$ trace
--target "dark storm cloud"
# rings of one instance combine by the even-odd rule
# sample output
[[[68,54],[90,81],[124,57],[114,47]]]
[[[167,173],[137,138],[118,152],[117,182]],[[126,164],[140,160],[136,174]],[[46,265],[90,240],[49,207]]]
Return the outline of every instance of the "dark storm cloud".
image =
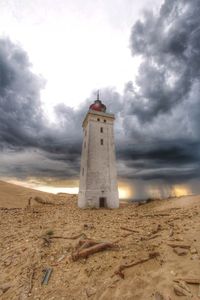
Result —
[[[143,159],[152,161],[160,166],[166,163],[171,165],[175,164],[176,165],[180,164],[196,162],[196,160],[200,159],[199,150],[199,144],[197,143],[188,144],[187,141],[181,143],[184,144],[184,148],[182,145],[174,143],[163,143],[159,145],[158,144],[154,145],[147,145],[146,148],[144,144],[141,150],[141,146],[135,146],[134,149],[131,148],[127,145],[126,151],[121,153],[120,158],[126,160],[132,160],[136,162]]]
[[[126,140],[118,146],[118,159],[124,163],[119,167],[123,177],[149,179],[180,180],[199,177],[200,173],[200,58],[200,2],[195,0],[187,1],[165,0],[158,15],[154,15],[151,11],[146,11],[142,20],[137,21],[132,28],[130,41],[132,54],[140,56],[142,60],[135,85],[131,82],[126,84],[123,97],[124,109],[123,129],[126,134]]]
[[[119,152],[119,159],[124,162],[124,164],[126,167],[126,171],[123,175],[123,177],[127,177],[130,179],[142,179],[146,180],[159,179],[164,179],[169,182],[173,183],[180,182],[184,179],[195,178],[199,177],[200,173],[200,167],[199,163],[200,159],[200,147],[199,143],[188,143],[188,141],[182,141],[182,143],[178,142],[180,143],[172,142],[152,144],[135,145],[134,147],[129,145],[128,144],[126,148],[123,152]]]
[[[56,121],[53,125],[49,123],[44,114],[40,98],[40,92],[45,83],[43,78],[37,75],[33,74],[27,53],[18,45],[14,44],[7,38],[1,38],[0,41],[0,152],[0,169],[1,175],[6,176],[26,177],[27,176],[46,176],[69,177],[78,175],[80,166],[80,159],[82,140],[82,122],[90,104],[96,97],[96,91],[92,94],[90,99],[88,99],[76,110],[62,103],[56,106],[54,109]],[[120,111],[120,106],[119,101],[120,95],[111,88],[106,88],[104,92],[105,97],[109,99],[107,105],[113,112]]]
[[[31,65],[30,64],[27,55],[19,46],[15,45],[8,39],[0,39],[0,148],[9,147],[26,147],[35,145],[38,133],[43,125],[43,115],[41,110],[40,95],[40,90],[44,83],[42,79],[35,75],[30,70]]]
[[[145,13],[143,21],[139,21],[133,26],[131,36],[131,50],[133,55],[141,55],[143,59],[137,80],[137,84],[139,87],[139,91],[134,93],[134,98],[130,106],[131,112],[137,115],[141,122],[150,121],[159,114],[163,114],[172,110],[177,104],[186,100],[196,80],[199,81],[200,71],[200,2],[197,0],[186,1],[182,0],[166,0],[162,6],[159,15],[155,16],[150,12]]]
[[[53,126],[45,119],[40,98],[40,91],[44,86],[44,80],[40,76],[33,74],[27,54],[19,45],[14,44],[7,38],[0,38],[0,134],[1,164],[1,174],[6,175],[6,171],[12,170],[12,174],[18,174],[18,176],[28,175],[32,173],[43,174],[50,174],[49,169],[54,170],[54,174],[60,175],[61,172],[66,175],[71,174],[72,170],[78,171],[78,164],[80,155],[81,143],[81,118],[78,113],[73,110],[62,105],[56,107],[55,110],[59,121],[57,125]],[[11,165],[9,165],[9,158],[5,153],[16,157],[16,161],[11,160]],[[27,164],[24,164],[22,159],[18,160],[20,153],[24,153],[24,160]],[[64,161],[66,171],[61,166],[59,161]],[[38,150],[40,153],[40,163],[38,164]],[[31,161],[29,164],[26,159],[27,155]],[[57,164],[50,162],[57,161]]]

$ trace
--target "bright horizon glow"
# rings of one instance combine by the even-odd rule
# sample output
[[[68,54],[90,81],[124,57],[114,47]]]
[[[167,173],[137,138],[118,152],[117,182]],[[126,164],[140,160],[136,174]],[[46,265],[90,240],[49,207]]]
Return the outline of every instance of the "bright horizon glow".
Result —
[[[79,190],[79,188],[77,187],[72,188],[68,187],[60,187],[42,186],[37,186],[39,187],[35,187],[35,189],[41,191],[49,193],[57,194],[60,193],[77,194],[78,194]],[[118,188],[119,195],[119,199],[126,199],[130,198],[130,190],[127,188]]]
[[[56,182],[50,178],[46,178],[46,181],[40,181],[35,178],[31,178],[27,181],[18,180],[17,178],[12,179],[6,178],[1,178],[1,180],[10,183],[18,185],[23,187],[32,189],[48,193],[56,194],[61,193],[74,194],[78,194],[79,190],[78,184],[78,180],[64,180],[65,185],[63,187],[63,182],[56,179]],[[149,197],[157,199],[165,199],[169,197],[176,197],[187,196],[192,195],[192,191],[190,187],[182,184],[183,185],[173,185],[170,190],[166,185],[166,194],[161,194],[159,186],[155,187],[147,188],[146,197],[141,197],[141,199]],[[135,189],[137,186],[137,182],[135,187],[131,183],[122,181],[118,181],[118,185],[119,199],[123,200],[124,199],[135,199]],[[140,199],[138,196],[136,198]]]
[[[173,188],[173,195],[174,193],[175,197],[179,197],[184,196],[191,195],[192,193],[191,189],[188,186],[184,185],[175,185]]]
[[[48,183],[48,186],[46,183],[46,185],[35,180],[35,178],[30,178],[29,181],[23,181],[16,179],[18,178],[12,179],[6,178],[2,178],[3,181],[18,185],[24,187],[41,191],[54,194],[61,193],[74,194],[78,194],[79,190],[79,186],[76,186],[77,181],[66,180],[66,186],[58,186],[59,181],[53,182],[53,181]],[[119,182],[118,185],[119,198],[122,199],[127,199],[131,198],[132,194],[132,187],[128,184],[123,182]],[[47,181],[45,182],[48,182],[48,178]],[[62,183],[63,182],[59,183],[62,184]]]

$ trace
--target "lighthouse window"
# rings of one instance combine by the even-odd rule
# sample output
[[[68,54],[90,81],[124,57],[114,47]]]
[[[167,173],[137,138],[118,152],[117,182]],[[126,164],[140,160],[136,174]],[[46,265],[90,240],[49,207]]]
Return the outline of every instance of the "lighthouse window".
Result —
[[[104,123],[106,123],[106,120],[104,118]]]
[[[101,127],[100,130],[101,133],[103,133],[103,127]]]
[[[101,139],[101,145],[103,145],[103,139]]]
[[[99,117],[98,119],[97,117],[97,121],[100,121]]]

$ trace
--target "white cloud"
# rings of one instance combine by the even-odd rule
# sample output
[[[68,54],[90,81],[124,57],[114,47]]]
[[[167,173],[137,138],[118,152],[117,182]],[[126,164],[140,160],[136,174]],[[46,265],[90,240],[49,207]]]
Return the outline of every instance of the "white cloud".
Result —
[[[100,88],[106,86],[116,86],[119,91],[122,91],[125,82],[133,79],[137,71],[138,63],[137,58],[133,59],[129,49],[129,40],[130,28],[140,14],[142,9],[154,6],[162,2],[158,0],[145,0],[141,1],[121,0],[100,1],[86,0],[67,1],[61,0],[56,1],[50,0],[45,0],[41,1],[37,0],[32,1],[16,0],[5,0],[0,2],[0,34],[8,35],[13,41],[17,40],[29,54],[31,62],[33,63],[33,71],[42,74],[47,81],[45,90],[41,93],[46,113],[52,115],[52,106],[60,102],[70,106],[75,107],[87,98],[93,89]]]

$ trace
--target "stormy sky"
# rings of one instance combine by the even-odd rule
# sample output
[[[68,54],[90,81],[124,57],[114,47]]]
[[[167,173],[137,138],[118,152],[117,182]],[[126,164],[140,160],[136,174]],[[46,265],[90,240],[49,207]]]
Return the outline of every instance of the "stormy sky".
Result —
[[[135,197],[145,197],[149,191],[156,194],[158,190],[160,196],[166,196],[175,185],[184,187],[187,191],[195,193],[199,192],[200,164],[200,13],[200,0],[166,0],[161,2],[155,1],[158,9],[152,9],[144,5],[142,14],[133,17],[133,21],[130,25],[127,40],[128,50],[131,55],[128,74],[129,78],[122,76],[123,89],[113,85],[113,79],[101,87],[101,98],[107,107],[107,111],[115,113],[116,117],[115,132],[117,159],[119,181],[126,182],[133,188]],[[45,89],[48,84],[48,78],[35,72],[29,53],[11,36],[3,34],[0,38],[0,175],[2,179],[16,178],[23,181],[27,181],[31,178],[38,178],[38,181],[77,181],[79,174],[82,133],[81,124],[90,104],[95,98],[95,91],[99,86],[90,86],[90,91],[83,101],[73,106],[73,102],[69,104],[64,101],[51,102],[52,118],[48,116],[44,102]],[[123,62],[123,57],[120,53],[115,62],[121,66]],[[68,78],[65,84],[66,89],[75,83]],[[49,64],[60,54],[56,52],[53,57],[49,57]],[[137,71],[133,70],[131,60],[137,64]],[[120,27],[119,20],[115,26]],[[57,77],[64,75],[60,72]],[[104,70],[108,68],[106,63]],[[87,70],[85,76],[87,82]],[[78,82],[76,88],[79,89]]]

